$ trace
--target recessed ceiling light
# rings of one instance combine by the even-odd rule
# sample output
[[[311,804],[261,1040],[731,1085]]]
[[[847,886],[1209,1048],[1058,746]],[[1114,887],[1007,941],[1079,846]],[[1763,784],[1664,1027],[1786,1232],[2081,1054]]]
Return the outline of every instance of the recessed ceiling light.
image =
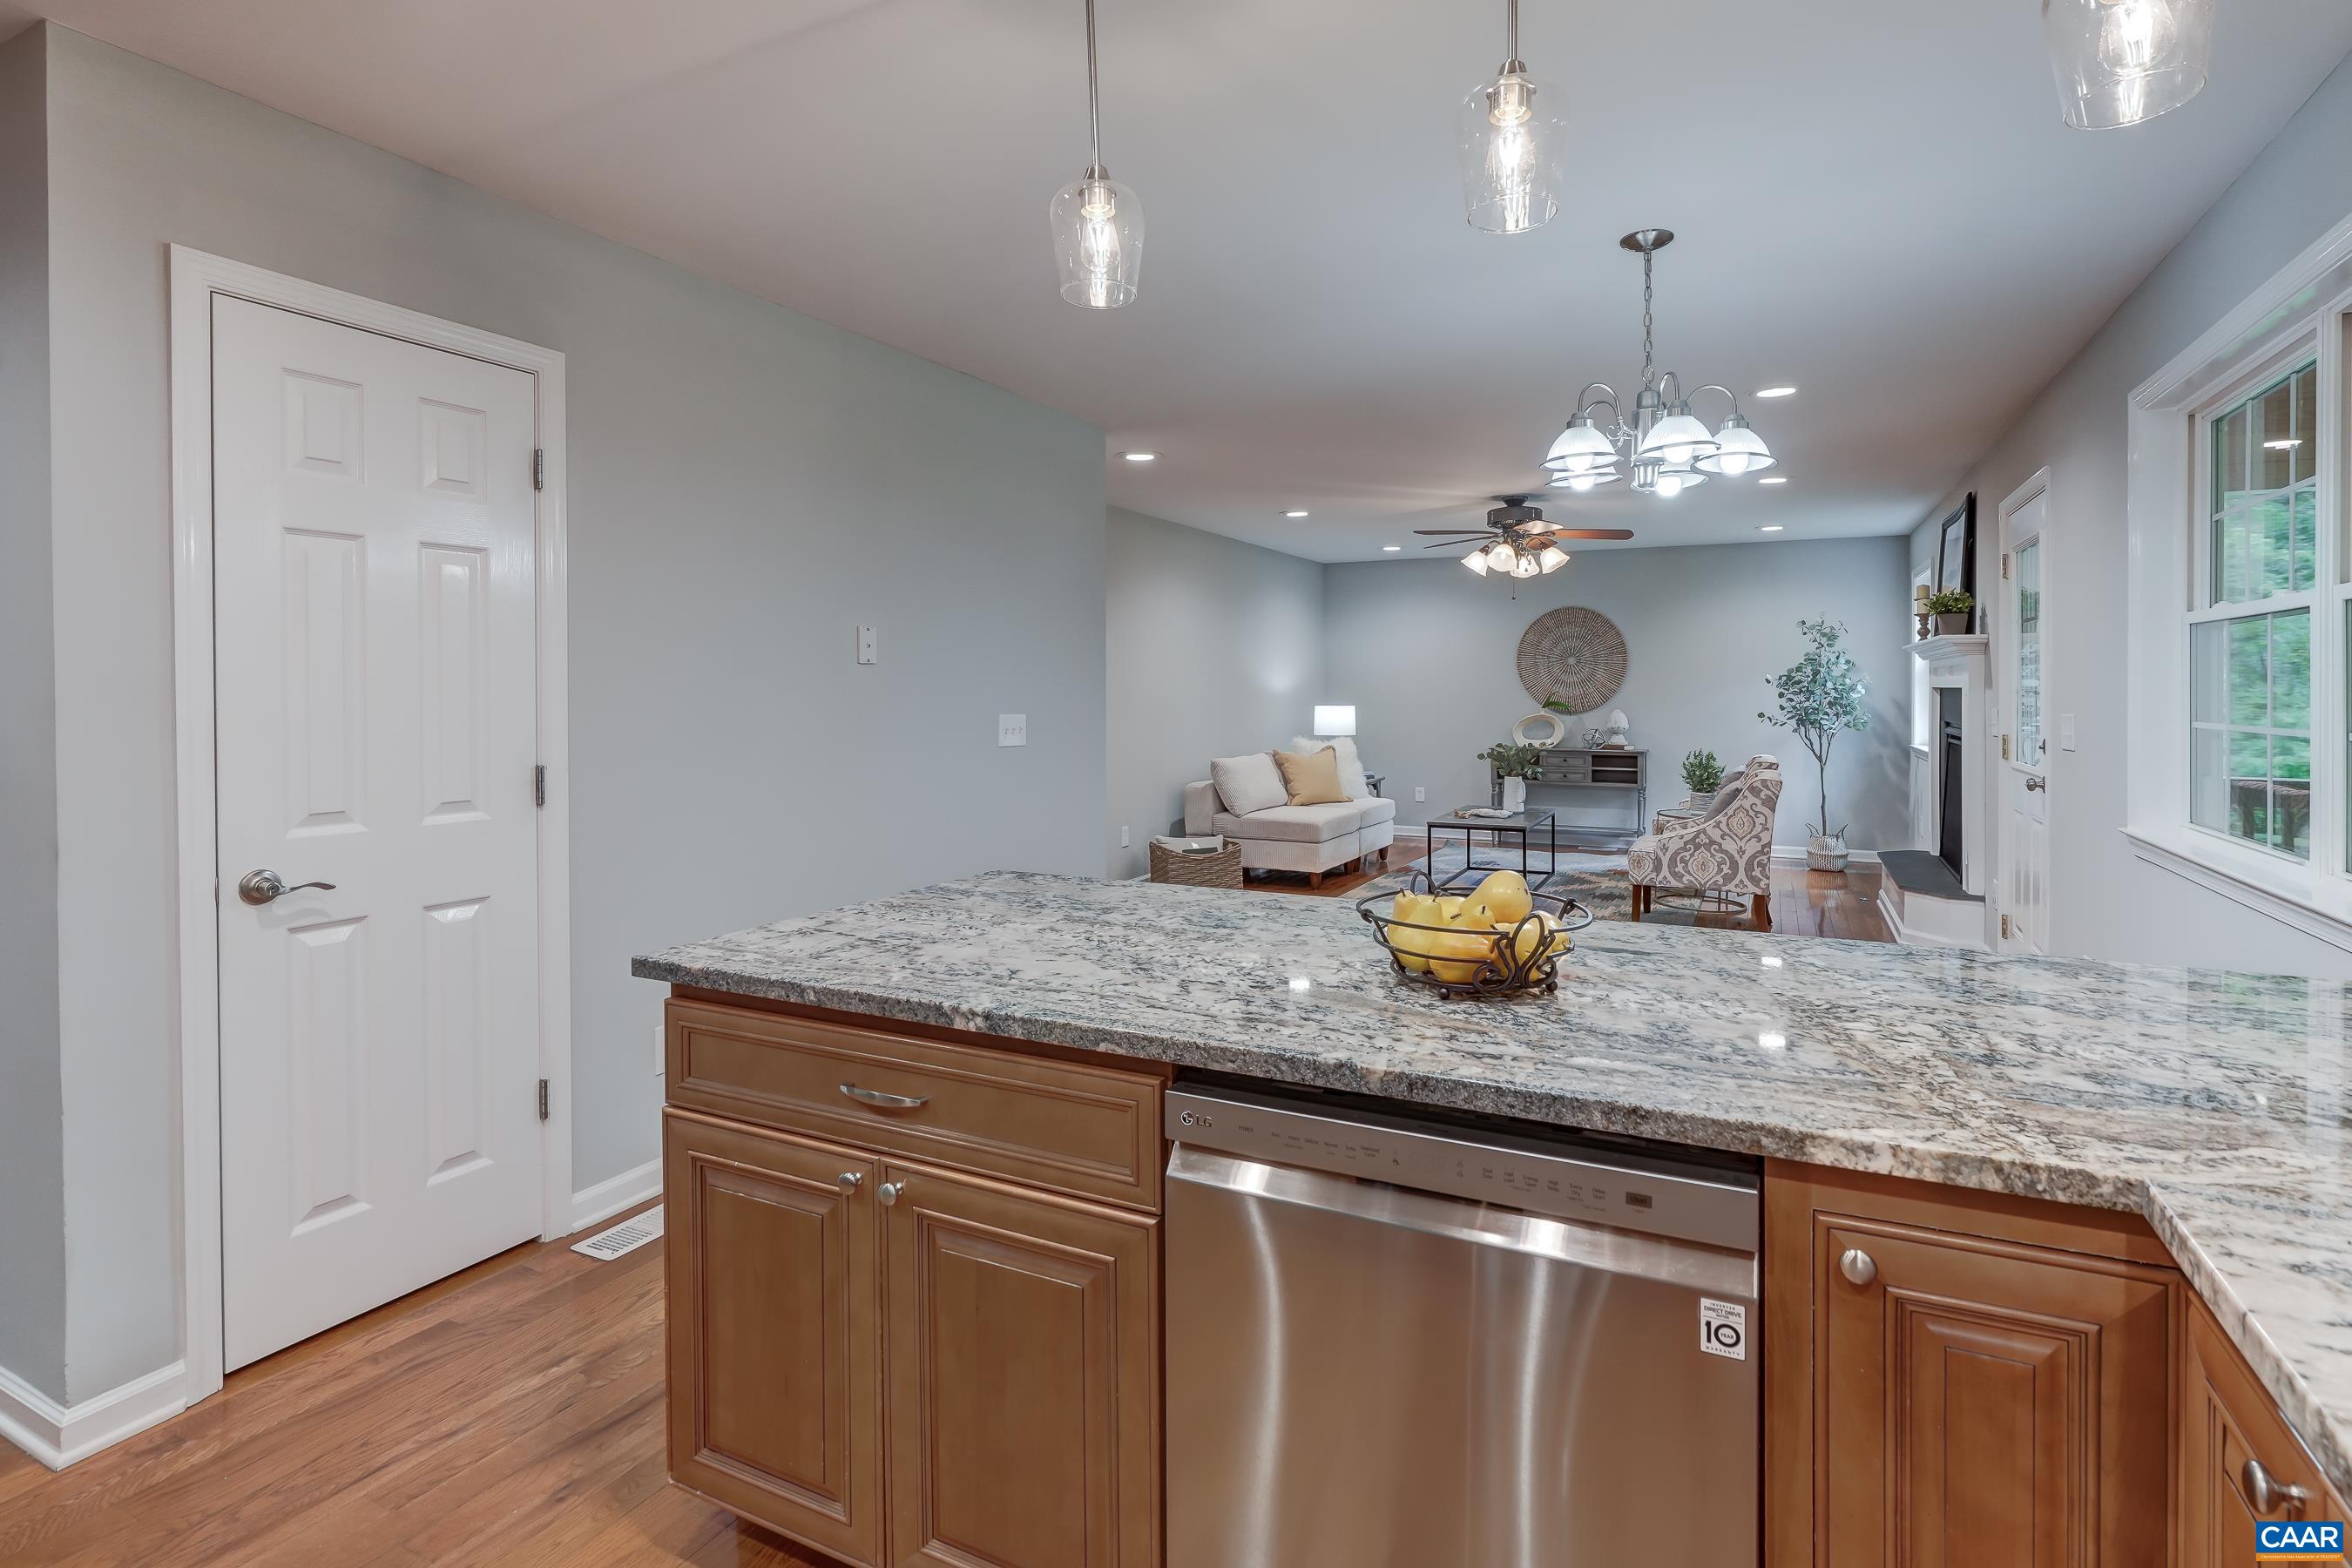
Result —
[[[1158,452],[1142,450],[1123,451],[1120,455],[1129,463],[1145,464],[1156,461],[1160,455]]]
[[[2302,443],[2301,438],[2283,438],[2264,441],[2263,446],[2266,449],[2280,450],[2291,449],[2299,447]]]
[[[1400,552],[1402,548],[1400,544],[1389,544],[1381,547],[1384,552]]]
[[[1758,481],[1759,485],[1781,485],[1788,482],[1787,476],[1773,476],[1761,479]]]
[[[1754,395],[1760,398],[1780,398],[1793,395],[1799,389],[1793,385],[1778,385],[1760,389]]]
[[[1281,515],[1286,518],[1292,519],[1302,519],[1307,517],[1310,513],[1306,510],[1302,509],[1286,510]]]
[[[1778,532],[1783,531],[1783,525],[1772,524],[1774,525],[1759,525],[1759,531],[1769,533]]]

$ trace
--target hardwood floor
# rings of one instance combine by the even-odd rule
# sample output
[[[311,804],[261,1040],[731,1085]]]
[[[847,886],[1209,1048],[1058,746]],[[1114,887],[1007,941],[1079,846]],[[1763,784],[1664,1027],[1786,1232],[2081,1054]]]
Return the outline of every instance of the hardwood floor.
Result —
[[[224,1391],[187,1414],[57,1474],[0,1442],[0,1563],[12,1567],[208,1564],[410,1568],[436,1563],[625,1568],[658,1564],[774,1568],[831,1568],[831,1564],[667,1483],[665,1469],[662,1253],[659,1241],[607,1264],[582,1257],[562,1243],[520,1247],[232,1375]]]
[[[1885,942],[1895,940],[1875,900],[1880,871],[1874,864],[1856,864],[1844,873],[1816,873],[1801,867],[1775,865],[1772,873],[1772,916],[1776,932]],[[1320,889],[1310,888],[1304,877],[1280,873],[1263,874],[1247,882],[1250,889],[1319,897],[1359,896],[1365,885],[1425,858],[1427,846],[1421,837],[1400,835],[1391,850],[1388,866],[1353,873],[1327,875]],[[1744,930],[1751,929],[1746,915],[1693,914],[1663,907],[1644,917],[1644,922]]]

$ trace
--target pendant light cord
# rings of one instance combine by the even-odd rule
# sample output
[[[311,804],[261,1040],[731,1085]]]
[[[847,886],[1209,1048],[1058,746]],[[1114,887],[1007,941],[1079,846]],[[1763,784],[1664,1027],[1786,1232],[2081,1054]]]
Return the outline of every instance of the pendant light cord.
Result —
[[[1507,0],[1507,61],[1515,66],[1519,61],[1518,40],[1518,0]]]
[[[1085,0],[1090,136],[1092,157],[1090,172],[1099,175],[1101,172],[1099,125],[1099,105],[1097,58],[1096,11],[1094,0]]]

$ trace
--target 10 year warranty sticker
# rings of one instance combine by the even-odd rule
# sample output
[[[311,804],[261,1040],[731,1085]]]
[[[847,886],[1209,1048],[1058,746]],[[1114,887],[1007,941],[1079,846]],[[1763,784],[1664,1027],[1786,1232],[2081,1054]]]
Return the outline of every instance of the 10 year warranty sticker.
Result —
[[[1701,1298],[1699,1304],[1700,1347],[1706,1353],[1744,1361],[1748,1354],[1747,1310],[1743,1304]]]

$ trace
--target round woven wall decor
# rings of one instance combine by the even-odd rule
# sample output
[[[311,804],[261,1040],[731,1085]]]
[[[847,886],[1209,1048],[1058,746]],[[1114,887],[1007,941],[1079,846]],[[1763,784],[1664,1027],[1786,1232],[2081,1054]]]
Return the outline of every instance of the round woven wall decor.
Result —
[[[1608,617],[1591,608],[1573,606],[1550,610],[1532,622],[1517,644],[1517,675],[1529,695],[1540,704],[1556,699],[1573,713],[1583,714],[1606,707],[1622,687],[1628,668],[1627,648],[1621,632]]]

